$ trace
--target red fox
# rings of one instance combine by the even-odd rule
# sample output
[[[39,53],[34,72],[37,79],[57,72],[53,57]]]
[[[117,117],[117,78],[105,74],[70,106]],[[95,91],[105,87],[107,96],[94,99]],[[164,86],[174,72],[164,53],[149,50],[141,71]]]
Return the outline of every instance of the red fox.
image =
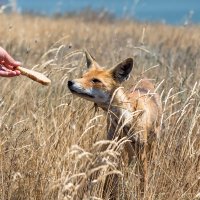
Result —
[[[128,58],[115,66],[114,68],[108,69],[102,68],[89,53],[88,51],[85,51],[88,70],[81,78],[68,81],[68,87],[72,93],[95,103],[95,105],[107,112],[107,138],[110,140],[117,138],[126,137],[130,140],[125,146],[125,150],[127,151],[130,162],[135,153],[136,149],[140,148],[140,152],[142,148],[141,158],[143,163],[144,182],[147,178],[147,160],[146,156],[148,143],[152,142],[152,138],[159,137],[160,127],[160,121],[162,108],[159,95],[155,93],[154,86],[148,79],[143,79],[128,92],[125,91],[121,86],[122,83],[128,79],[133,67],[134,62],[132,58]]]

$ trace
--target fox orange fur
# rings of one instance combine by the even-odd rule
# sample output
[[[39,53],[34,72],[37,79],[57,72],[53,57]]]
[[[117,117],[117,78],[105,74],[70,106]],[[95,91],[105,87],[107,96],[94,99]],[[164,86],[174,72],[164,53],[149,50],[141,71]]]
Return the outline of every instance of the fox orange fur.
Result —
[[[138,148],[142,149],[141,158],[143,165],[144,181],[147,181],[147,158],[148,144],[151,143],[152,139],[159,136],[160,128],[160,121],[162,109],[161,103],[159,95],[155,93],[154,86],[148,79],[143,79],[136,84],[130,91],[126,92],[121,86],[122,83],[128,79],[133,67],[134,62],[132,58],[128,58],[115,66],[114,68],[108,69],[101,67],[89,53],[85,50],[88,70],[81,78],[68,81],[68,87],[72,93],[95,103],[95,105],[103,109],[107,114],[107,138],[110,140],[117,138],[127,137],[130,142],[126,143],[125,148],[128,154],[129,160],[130,162],[135,154],[135,152]]]

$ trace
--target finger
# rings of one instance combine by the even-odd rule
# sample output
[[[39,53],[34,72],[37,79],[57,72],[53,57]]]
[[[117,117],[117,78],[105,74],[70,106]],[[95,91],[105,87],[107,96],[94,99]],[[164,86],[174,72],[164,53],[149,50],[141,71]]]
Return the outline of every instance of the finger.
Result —
[[[18,74],[14,71],[0,71],[0,76],[3,77],[12,77],[20,75]]]
[[[17,76],[21,74],[22,73],[18,70],[10,70],[8,69],[4,66],[0,65],[0,76],[7,77],[13,76]]]
[[[16,73],[16,75],[20,75],[22,73],[18,70],[14,70]]]
[[[16,67],[21,66],[21,62],[17,61],[16,61],[15,65],[11,65],[11,64],[4,61],[2,61],[1,60],[0,65],[2,65],[8,69],[13,70],[15,70]]]
[[[5,66],[7,69],[10,69],[10,70],[15,70],[15,68],[21,65],[21,63],[19,62],[18,63],[20,63],[20,65],[16,65],[16,66],[11,65],[10,63],[6,63],[6,62],[2,63],[3,66]],[[17,61],[16,61],[17,62]]]
[[[17,74],[15,75],[20,75],[22,73],[20,71],[16,69],[17,70],[11,70],[7,68],[3,65],[0,65],[0,73],[2,71],[13,72],[13,71]]]
[[[4,68],[11,70],[15,69],[14,68],[14,67],[10,65],[10,64],[5,62],[5,60],[4,62],[3,60],[1,64],[5,67]]]

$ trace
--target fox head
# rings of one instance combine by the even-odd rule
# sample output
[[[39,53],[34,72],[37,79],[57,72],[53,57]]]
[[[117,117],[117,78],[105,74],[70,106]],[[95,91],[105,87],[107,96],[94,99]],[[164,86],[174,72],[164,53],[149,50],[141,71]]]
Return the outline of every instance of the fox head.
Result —
[[[106,69],[100,66],[90,54],[86,51],[85,50],[87,65],[88,71],[80,78],[68,81],[68,87],[72,93],[77,95],[83,98],[93,102],[98,105],[104,104],[108,104],[110,101],[112,97],[114,91],[119,87],[121,83],[128,79],[131,71],[133,67],[133,60],[132,58],[128,58],[118,64],[114,67],[110,69]]]

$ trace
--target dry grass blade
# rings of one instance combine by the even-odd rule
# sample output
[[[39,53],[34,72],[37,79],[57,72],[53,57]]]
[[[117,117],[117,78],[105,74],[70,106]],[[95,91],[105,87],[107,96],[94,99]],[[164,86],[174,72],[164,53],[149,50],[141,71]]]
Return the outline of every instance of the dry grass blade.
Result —
[[[35,199],[62,200],[103,199],[103,190],[105,178],[109,175],[117,174],[119,178],[119,186],[116,190],[119,194],[119,199],[128,200],[138,199],[143,200],[184,200],[199,199],[200,147],[200,81],[200,63],[199,59],[200,51],[200,40],[199,35],[200,27],[196,26],[180,27],[168,26],[160,24],[146,24],[128,21],[102,22],[93,20],[88,23],[76,17],[66,18],[48,18],[36,16],[9,15],[1,14],[0,19],[1,24],[0,35],[5,37],[0,37],[0,45],[7,49],[13,57],[22,61],[25,66],[35,66],[34,69],[51,76],[52,83],[50,88],[42,87],[38,84],[23,77],[10,79],[1,78],[0,105],[0,199]],[[128,168],[121,165],[118,169],[116,164],[121,163],[120,151],[127,139],[125,138],[118,142],[105,140],[106,123],[101,110],[94,115],[92,104],[71,95],[67,88],[67,81],[81,74],[85,63],[85,56],[82,50],[75,51],[86,46],[102,65],[109,67],[114,66],[121,58],[137,56],[132,76],[124,87],[128,90],[140,77],[145,70],[145,76],[156,80],[158,92],[162,91],[163,109],[162,122],[163,126],[160,138],[155,145],[155,160],[149,160],[148,190],[141,196],[139,185],[138,169],[137,159]],[[101,151],[104,146],[108,146],[105,151]]]

